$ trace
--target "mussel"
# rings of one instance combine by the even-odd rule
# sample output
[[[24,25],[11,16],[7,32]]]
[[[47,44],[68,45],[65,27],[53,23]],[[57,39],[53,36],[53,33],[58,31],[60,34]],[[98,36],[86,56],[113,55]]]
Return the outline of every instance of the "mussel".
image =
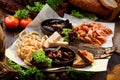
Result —
[[[75,55],[74,51],[71,50],[71,49],[63,47],[58,47],[60,48],[48,48],[44,49],[45,51],[46,56],[52,59],[53,61],[52,60],[53,66],[67,66],[71,64],[73,63],[71,62],[73,62],[76,55]]]
[[[55,19],[46,19],[48,20],[44,20],[41,24],[41,30],[42,30],[44,34],[51,35],[53,32],[58,31],[60,34],[61,32],[63,29],[64,28],[68,28],[72,29],[72,25],[69,21],[69,20]]]

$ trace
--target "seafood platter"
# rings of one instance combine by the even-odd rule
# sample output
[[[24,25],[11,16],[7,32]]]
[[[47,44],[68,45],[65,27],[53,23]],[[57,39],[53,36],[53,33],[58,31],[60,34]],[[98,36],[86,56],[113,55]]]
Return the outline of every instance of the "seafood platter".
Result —
[[[117,49],[109,44],[112,44],[112,40],[111,40],[114,34],[114,23],[107,23],[88,21],[87,20],[81,21],[80,19],[76,22],[80,22],[81,23],[74,25],[74,22],[69,18],[61,18],[52,10],[48,6],[44,8],[43,8],[36,18],[34,19],[32,23],[30,23],[26,29],[19,33],[18,37],[15,41],[6,51],[6,56],[11,59],[18,64],[19,64],[24,67],[36,67],[41,70],[54,72],[55,71],[66,70],[64,69],[72,68],[78,70],[91,71],[95,71],[97,72],[106,70],[109,59],[112,54],[112,53]],[[48,15],[46,15],[48,13],[49,12],[52,14]],[[45,14],[46,16],[40,16]],[[73,21],[75,21],[74,17],[73,19],[72,17]],[[112,24],[112,28],[111,25],[111,24]]]

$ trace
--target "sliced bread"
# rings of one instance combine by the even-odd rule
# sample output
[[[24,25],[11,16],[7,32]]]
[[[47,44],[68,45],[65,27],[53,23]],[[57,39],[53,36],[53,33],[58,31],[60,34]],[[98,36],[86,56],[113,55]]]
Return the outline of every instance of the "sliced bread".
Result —
[[[83,60],[79,55],[76,55],[76,57],[73,63],[73,67],[76,68],[82,68],[86,66],[86,64]]]
[[[85,50],[78,50],[78,54],[83,60],[86,64],[87,65],[85,66],[90,65],[94,62],[94,59],[93,54]]]

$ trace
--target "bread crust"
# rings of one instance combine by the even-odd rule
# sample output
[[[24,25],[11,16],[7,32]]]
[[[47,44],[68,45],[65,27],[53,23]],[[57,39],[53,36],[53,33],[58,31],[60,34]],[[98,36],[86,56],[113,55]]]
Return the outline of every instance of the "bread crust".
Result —
[[[82,54],[82,51],[80,50],[78,50],[78,54],[83,60],[86,64],[86,65],[90,65],[94,62],[94,58],[92,53],[88,52],[86,52],[87,54],[86,55]]]
[[[99,15],[105,16],[109,16],[111,14],[112,10],[105,7],[98,1],[100,0],[68,0],[70,4],[71,3],[73,5],[85,10],[95,13]]]
[[[86,64],[81,57],[76,54],[76,57],[73,63],[73,67],[76,68],[82,68],[86,66]]]
[[[73,63],[73,67],[76,68],[83,68],[83,67],[91,65],[94,61],[94,58],[92,53],[88,52],[87,51],[87,55],[82,54],[80,49],[79,51],[78,49],[78,53],[76,54],[76,58]]]
[[[104,6],[109,9],[114,9],[118,7],[118,6],[115,0],[99,0],[102,4]]]

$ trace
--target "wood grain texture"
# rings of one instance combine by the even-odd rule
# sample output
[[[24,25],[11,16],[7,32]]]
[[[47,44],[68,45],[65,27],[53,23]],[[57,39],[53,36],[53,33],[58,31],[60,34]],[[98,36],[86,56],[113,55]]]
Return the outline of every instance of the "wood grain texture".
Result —
[[[0,25],[0,61],[3,62],[5,61],[5,44],[6,46],[5,37],[3,31]]]
[[[0,62],[0,80],[12,80],[13,78],[18,76],[18,72],[10,67],[6,64],[2,62]]]

